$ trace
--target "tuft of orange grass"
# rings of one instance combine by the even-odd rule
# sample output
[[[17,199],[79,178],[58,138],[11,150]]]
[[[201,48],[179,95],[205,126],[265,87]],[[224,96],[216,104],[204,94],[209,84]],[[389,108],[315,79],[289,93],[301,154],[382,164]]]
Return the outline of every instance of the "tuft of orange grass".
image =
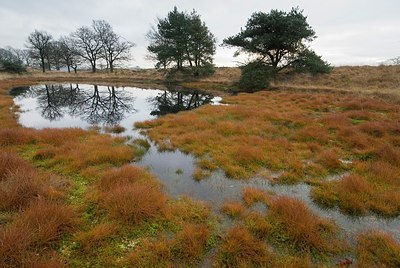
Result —
[[[50,144],[50,145],[59,146],[64,144],[68,142],[71,142],[79,140],[81,138],[83,138],[88,135],[88,132],[82,129],[78,128],[71,128],[57,129],[47,128],[37,132],[37,141],[41,143]]]
[[[79,169],[93,168],[93,166],[99,166],[120,165],[130,161],[134,156],[134,152],[129,147],[123,144],[115,138],[110,137],[106,135],[93,134],[84,139],[74,136],[75,130],[70,130],[70,132],[59,134],[60,138],[48,141],[47,138],[42,140],[41,142],[49,142],[53,144],[44,144],[43,148],[37,152],[34,158],[39,159],[49,159],[52,165],[60,165],[69,171],[73,171]],[[71,137],[64,134],[71,134]],[[57,147],[53,145],[58,143]]]
[[[30,260],[38,255],[32,253],[37,250],[44,251],[55,244],[67,231],[71,231],[76,226],[77,222],[76,215],[71,208],[65,205],[50,203],[46,201],[39,200],[34,202],[11,223],[5,226],[0,227],[0,266],[5,267],[12,267],[29,266]]]
[[[28,173],[32,173],[33,169],[26,161],[19,157],[14,153],[10,152],[0,152],[0,181],[6,179],[9,175],[14,173],[18,171]]]
[[[400,267],[400,244],[395,241],[392,237],[385,233],[374,231],[360,233],[357,238],[357,245],[356,250],[358,258],[357,265],[359,267]]]
[[[273,259],[273,256],[268,247],[265,243],[255,238],[248,230],[241,226],[236,226],[228,230],[218,250],[217,257],[217,265],[220,267],[267,267]]]
[[[352,215],[358,215],[363,214],[370,210],[378,214],[389,216],[395,216],[400,214],[400,198],[398,194],[397,177],[392,177],[399,172],[396,168],[388,164],[381,162],[377,162],[368,168],[371,171],[363,176],[355,174],[350,174],[337,181],[332,181],[321,184],[312,190],[312,197],[317,203],[327,207],[333,207],[338,206],[342,211]],[[383,172],[376,175],[376,172]]]
[[[149,185],[137,185],[125,184],[103,193],[100,202],[101,206],[107,210],[109,214],[113,219],[127,223],[135,224],[140,222],[163,214],[166,206],[167,199],[164,193],[157,187]]]
[[[107,223],[102,223],[93,227],[93,228],[86,232],[81,232],[77,234],[76,239],[86,252],[87,251],[88,251],[94,247],[98,247],[104,244],[106,239],[110,238],[118,232],[119,227],[117,224],[109,222],[105,222]]]
[[[244,202],[247,206],[251,206],[256,203],[258,202],[262,202],[263,203],[266,205],[270,205],[270,198],[269,194],[262,190],[257,188],[251,187],[245,187],[242,192],[242,198]]]
[[[99,181],[98,185],[101,190],[106,192],[111,190],[117,187],[122,186],[129,184],[141,184],[154,185],[158,185],[154,177],[146,170],[140,167],[135,166],[127,164],[118,168],[114,168],[106,170],[102,175]]]
[[[129,264],[133,267],[174,267],[173,257],[171,248],[171,242],[165,237],[157,241],[152,241],[148,239],[141,241],[141,245],[129,254],[128,259]]]
[[[225,214],[232,218],[239,218],[243,217],[246,213],[246,208],[239,202],[231,200],[228,200],[227,202],[226,200],[222,206],[221,211]]]
[[[210,236],[210,231],[207,225],[203,224],[186,224],[180,232],[178,232],[173,242],[173,248],[174,256],[180,260],[187,263],[193,263],[200,259],[204,252],[206,248],[208,240]]]
[[[381,145],[375,149],[375,153],[378,157],[379,159],[387,162],[391,164],[396,166],[400,166],[400,149],[391,145],[387,143]]]
[[[177,200],[169,201],[166,210],[166,218],[171,224],[180,225],[187,224],[188,222],[196,224],[200,224],[207,221],[211,214],[210,207],[204,202],[199,201],[195,201],[186,196],[182,196]]]
[[[28,227],[27,228],[31,231],[30,238],[35,245],[47,245],[59,239],[62,234],[73,229],[77,222],[76,214],[71,207],[65,205],[38,200],[40,201],[32,203],[30,207],[22,213],[19,216],[15,223],[15,224]]]
[[[27,205],[33,200],[44,194],[44,187],[40,182],[35,172],[31,171],[20,170],[16,170],[8,175],[6,180],[0,181],[0,211],[4,211],[15,210],[21,209]]]
[[[278,233],[286,237],[287,241],[285,241],[297,251],[304,252],[312,251],[318,254],[322,254],[336,252],[340,249],[340,245],[336,237],[337,231],[337,227],[330,221],[322,219],[312,213],[308,207],[302,202],[296,199],[284,196],[273,199],[268,212],[268,216],[274,226],[274,234]]]
[[[384,182],[390,185],[400,185],[400,170],[394,166],[384,161],[379,161],[371,163],[369,170],[375,177],[378,181]]]
[[[51,200],[60,200],[63,196],[63,192],[68,186],[66,182],[57,176],[51,175],[43,172],[39,173],[27,162],[13,153],[9,152],[2,152],[0,155],[0,211],[6,211],[23,209],[25,207],[32,201],[41,198]]]
[[[331,170],[334,170],[340,168],[341,164],[340,159],[339,161],[339,156],[337,151],[333,149],[327,149],[329,150],[325,150],[319,153],[318,160],[319,163],[325,167],[326,167]]]
[[[367,196],[373,191],[373,187],[369,183],[369,182],[360,176],[352,174],[350,174],[339,181],[336,189],[339,202],[339,207],[343,210],[351,214],[360,214],[365,213],[368,205],[365,201],[367,200]]]
[[[0,130],[0,146],[21,145],[32,143],[35,140],[36,132],[35,130],[24,128],[6,128]]]
[[[29,254],[28,248],[32,243],[31,234],[31,230],[24,225],[19,224],[18,226],[14,224],[15,225],[3,226],[0,227],[0,267],[14,267],[23,266],[28,258]]]
[[[268,220],[265,215],[255,212],[251,212],[253,213],[249,213],[244,219],[244,222],[247,229],[251,231],[256,237],[261,238],[266,238],[271,234],[272,230],[272,226],[268,221]]]

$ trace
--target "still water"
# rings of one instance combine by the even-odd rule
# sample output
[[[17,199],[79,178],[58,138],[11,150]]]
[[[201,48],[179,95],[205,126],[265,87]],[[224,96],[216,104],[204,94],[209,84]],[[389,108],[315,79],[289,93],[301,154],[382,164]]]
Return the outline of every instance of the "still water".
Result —
[[[197,91],[143,89],[132,87],[123,87],[68,84],[58,85],[54,84],[15,88],[10,92],[14,97],[14,103],[20,107],[19,122],[22,126],[36,128],[60,128],[73,127],[88,128],[92,126],[105,126],[122,125],[126,130],[121,135],[144,138],[133,126],[134,122],[152,119],[166,114],[193,109],[203,105],[218,105],[221,98]],[[240,200],[242,189],[251,186],[271,191],[279,195],[287,195],[298,198],[307,204],[313,212],[323,217],[334,220],[346,235],[352,235],[360,230],[373,229],[385,230],[393,235],[396,240],[400,242],[400,218],[384,219],[371,215],[360,217],[349,217],[334,209],[325,210],[317,206],[310,197],[311,186],[301,184],[290,186],[271,185],[266,179],[256,177],[249,180],[232,180],[227,178],[222,171],[213,172],[210,177],[199,181],[194,180],[192,176],[195,168],[195,158],[178,150],[171,152],[161,152],[154,143],[150,142],[152,146],[149,150],[136,165],[148,167],[159,179],[163,184],[168,194],[175,197],[186,195],[194,199],[202,200],[208,203],[217,214],[224,201],[229,199]]]

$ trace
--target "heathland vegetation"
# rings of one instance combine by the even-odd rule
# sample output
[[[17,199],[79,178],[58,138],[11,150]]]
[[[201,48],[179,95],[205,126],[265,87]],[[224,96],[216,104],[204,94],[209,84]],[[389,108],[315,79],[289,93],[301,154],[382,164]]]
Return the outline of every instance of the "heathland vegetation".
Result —
[[[381,230],[367,229],[357,232],[344,230],[340,223],[318,214],[304,202],[296,198],[253,187],[245,187],[239,196],[232,196],[217,210],[210,209],[210,204],[184,196],[177,198],[170,197],[157,178],[147,169],[137,166],[132,162],[143,154],[127,137],[100,133],[95,129],[31,129],[19,125],[12,97],[8,93],[11,88],[47,82],[67,82],[109,83],[127,85],[163,86],[162,82],[171,76],[163,70],[110,70],[128,55],[105,49],[108,41],[126,52],[133,43],[124,43],[106,21],[94,21],[91,27],[81,27],[70,37],[59,40],[60,48],[74,38],[77,43],[87,37],[92,48],[102,47],[89,55],[73,53],[69,66],[75,69],[85,56],[93,71],[97,69],[99,58],[107,64],[110,72],[101,72],[78,71],[72,74],[59,71],[43,73],[31,69],[21,74],[0,74],[0,267],[310,267],[348,267],[353,264],[359,267],[400,267],[399,232],[386,233]],[[255,178],[271,185],[308,184],[314,205],[355,219],[365,215],[382,219],[398,219],[400,212],[400,95],[399,66],[331,68],[302,42],[314,39],[314,33],[300,10],[294,9],[290,12],[255,13],[241,33],[224,41],[252,54],[255,47],[265,46],[254,65],[249,69],[242,68],[242,83],[248,70],[250,77],[273,73],[270,89],[253,93],[230,94],[241,76],[240,68],[216,68],[212,75],[188,79],[176,76],[182,86],[219,92],[225,105],[207,105],[191,111],[182,112],[135,124],[162,150],[179,150],[196,156],[195,180],[206,180],[213,171],[222,171],[229,179],[246,181]],[[153,42],[150,47],[160,67],[187,68],[196,76],[196,69],[211,65],[216,42],[197,13],[179,12],[175,9],[148,34]],[[261,40],[274,40],[275,36],[255,35],[252,41],[247,36],[253,27],[275,27],[280,21],[283,30],[299,23],[305,30],[287,47],[271,46]],[[52,37],[42,32],[35,32],[31,37],[38,38],[45,51],[41,57],[40,48],[35,48],[38,64],[43,72],[56,62],[48,52]],[[9,49],[1,52],[0,56],[22,66],[23,52]],[[197,33],[209,45],[202,50],[195,46]],[[178,35],[175,31],[183,23],[188,26],[188,35]],[[313,72],[316,62],[321,64],[332,72]],[[143,147],[152,146],[145,140],[135,141]],[[122,131],[120,127],[109,127],[109,133]],[[315,74],[293,72],[298,68]],[[176,50],[190,43],[188,50]],[[68,65],[66,58],[59,66]]]

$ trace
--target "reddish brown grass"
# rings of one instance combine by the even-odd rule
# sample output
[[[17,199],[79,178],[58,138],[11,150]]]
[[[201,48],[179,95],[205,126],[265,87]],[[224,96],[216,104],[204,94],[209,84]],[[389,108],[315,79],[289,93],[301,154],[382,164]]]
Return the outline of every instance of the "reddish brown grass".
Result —
[[[259,213],[252,212],[246,216],[244,220],[246,228],[248,228],[256,237],[261,238],[266,238],[271,233],[272,229],[272,227],[265,216]]]
[[[275,232],[282,233],[286,236],[295,249],[301,252],[307,252],[312,251],[318,253],[334,252],[339,250],[338,249],[339,244],[335,237],[336,231],[337,233],[336,227],[332,222],[319,218],[310,211],[305,204],[298,200],[293,198],[283,196],[274,199],[271,205],[268,216],[275,225]]]
[[[4,227],[0,228],[0,266],[5,267],[23,266],[30,267],[37,267],[36,264],[31,262],[32,257],[38,257],[30,250],[37,251],[44,251],[61,237],[61,235],[75,226],[76,222],[76,218],[74,212],[68,207],[64,205],[53,204],[43,201],[38,201],[31,204],[31,206],[17,217],[14,222]],[[57,263],[50,260],[39,259],[38,262],[47,263]]]
[[[72,229],[76,223],[76,216],[72,209],[65,205],[57,204],[39,200],[39,201],[33,203],[27,210],[20,214],[15,224],[25,226],[30,230],[30,237],[33,243],[38,246],[46,245],[59,239],[63,233]]]
[[[166,210],[166,218],[173,224],[177,225],[181,225],[189,223],[200,224],[205,222],[210,217],[211,213],[209,206],[205,203],[200,201],[194,201],[187,196],[183,196],[179,198],[179,199],[169,203]]]
[[[225,201],[221,209],[221,211],[227,215],[232,218],[240,218],[244,216],[246,212],[246,208],[239,202],[235,201],[230,200],[232,201]]]
[[[379,232],[366,232],[360,234],[357,239],[357,254],[358,258],[357,265],[359,267],[400,267],[400,244],[387,234]]]
[[[125,222],[134,224],[154,217],[162,215],[166,205],[166,196],[158,187],[143,185],[135,185],[126,184],[117,187],[103,194],[100,201],[101,205],[108,211],[110,216],[114,219]]]
[[[21,128],[11,128],[7,129],[1,129],[0,132],[0,146],[21,145],[23,145],[28,144],[34,141],[35,137],[35,131],[31,129]]]
[[[0,227],[0,267],[15,267],[22,266],[28,259],[29,254],[28,249],[32,242],[31,235],[31,231],[26,225],[22,226],[10,225],[12,226],[5,226]]]
[[[173,251],[175,256],[180,260],[184,262],[191,263],[195,261],[200,259],[204,252],[205,251],[210,234],[210,230],[206,225],[202,224],[189,224],[184,226],[182,230],[176,236],[173,243]]]
[[[105,240],[111,237],[117,233],[119,228],[119,226],[113,223],[102,223],[85,232],[81,232],[77,234],[76,238],[85,251],[89,251],[90,250],[94,248],[92,247],[98,247],[102,246],[105,242]]]
[[[0,211],[9,210],[17,210],[22,208],[28,204],[31,200],[35,199],[44,194],[44,188],[38,179],[36,173],[18,170],[8,175],[7,179],[0,182]]]
[[[23,173],[29,173],[33,172],[33,168],[24,160],[16,155],[15,153],[5,152],[0,152],[0,181],[4,180],[5,179],[12,174],[18,171],[22,172]]]
[[[245,187],[242,192],[242,198],[244,202],[247,206],[251,206],[256,203],[258,202],[262,202],[267,205],[271,204],[270,203],[270,196],[264,191],[260,189],[251,187]]]
[[[389,144],[384,144],[376,148],[375,152],[378,157],[382,160],[392,164],[396,166],[399,166],[400,164],[400,148],[397,148]]]
[[[328,149],[330,150],[325,150],[321,152],[320,153],[318,157],[318,162],[329,169],[334,170],[340,167],[341,165],[337,151],[333,149]]]
[[[346,176],[338,182],[336,190],[339,201],[339,207],[345,211],[352,214],[361,214],[366,212],[367,206],[367,197],[373,189],[371,185],[362,177],[357,175],[353,174]]]
[[[400,185],[400,171],[394,166],[393,166],[386,162],[382,161],[372,162],[369,169],[372,174],[380,181],[393,185]]]
[[[136,249],[128,255],[128,259],[129,263],[134,267],[174,267],[171,244],[169,240],[165,237],[158,241],[145,240],[141,242],[140,248]]]
[[[38,132],[38,142],[59,146],[64,144],[68,142],[71,142],[79,140],[79,139],[88,135],[88,132],[82,129],[78,128],[74,128],[56,129],[48,128],[42,130]]]
[[[108,191],[123,185],[136,183],[143,184],[150,184],[157,185],[155,179],[149,172],[142,168],[136,166],[130,165],[124,165],[124,166],[117,168],[110,169],[104,172],[99,182],[100,189],[104,191]]]
[[[219,249],[217,258],[218,266],[229,267],[267,267],[271,262],[273,257],[267,245],[263,242],[259,240],[254,237],[244,228],[240,226],[235,226],[229,230],[224,238],[222,243]]]
[[[47,138],[49,138],[51,143],[59,144],[56,146],[48,145],[37,153],[35,157],[37,159],[50,159],[52,165],[58,165],[69,171],[75,171],[78,169],[93,168],[93,166],[101,166],[120,165],[130,161],[134,156],[134,152],[129,147],[122,144],[118,139],[103,135],[94,134],[83,140],[74,134],[75,132],[88,134],[82,130],[76,130],[72,129],[68,132],[61,134],[53,140],[51,140],[51,135],[41,142],[46,142]]]
[[[324,128],[317,126],[307,126],[302,129],[296,133],[296,139],[303,142],[311,141],[315,141],[322,144],[327,142],[329,138],[328,134],[325,128]]]

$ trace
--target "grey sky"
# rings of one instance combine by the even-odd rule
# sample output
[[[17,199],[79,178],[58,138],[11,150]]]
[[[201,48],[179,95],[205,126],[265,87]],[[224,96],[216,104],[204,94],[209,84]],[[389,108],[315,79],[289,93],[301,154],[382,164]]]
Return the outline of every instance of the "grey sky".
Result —
[[[153,63],[145,59],[147,42],[145,35],[152,25],[156,24],[156,17],[164,17],[176,5],[179,10],[189,10],[196,9],[218,40],[219,45],[225,37],[236,34],[254,11],[268,12],[272,9],[276,9],[288,11],[293,7],[304,9],[304,13],[308,18],[309,23],[317,33],[318,37],[310,46],[326,60],[335,65],[374,65],[400,55],[400,1],[396,0],[313,0],[293,1],[271,0],[224,0],[220,1],[214,0],[170,0],[67,0],[0,0],[0,48],[8,45],[19,48],[23,48],[27,37],[34,29],[45,30],[57,38],[61,35],[66,35],[83,25],[89,25],[93,19],[103,19],[110,22],[116,32],[138,45],[133,49],[134,60],[131,65],[145,67],[152,67]],[[219,66],[235,66],[240,59],[232,57],[234,50],[218,47],[214,62]]]

